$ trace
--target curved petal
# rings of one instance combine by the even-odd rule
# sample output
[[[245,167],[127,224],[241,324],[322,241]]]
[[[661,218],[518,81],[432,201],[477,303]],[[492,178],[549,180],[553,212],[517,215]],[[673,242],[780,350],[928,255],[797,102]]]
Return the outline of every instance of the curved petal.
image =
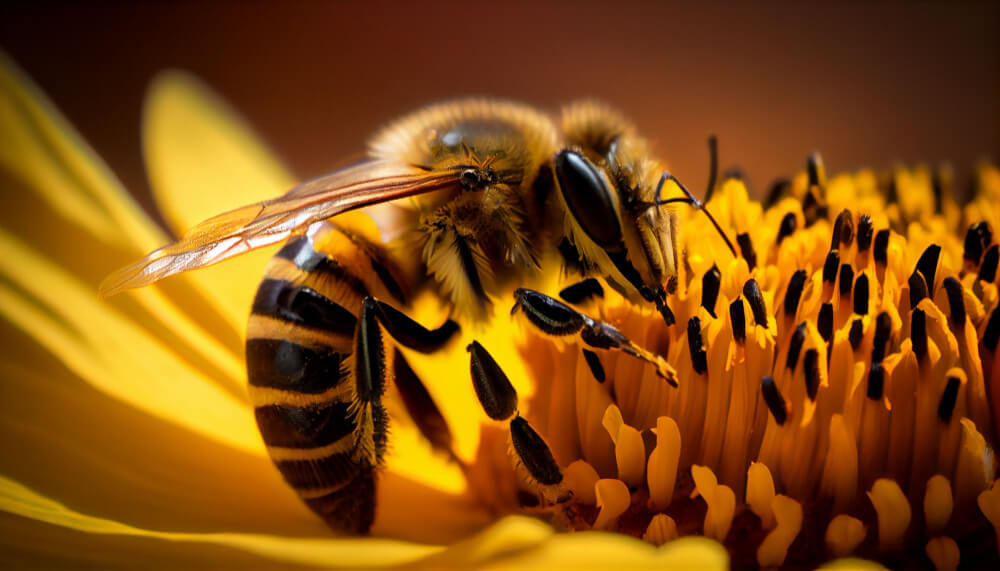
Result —
[[[268,559],[274,563],[293,564],[331,568],[383,567],[408,563],[438,551],[440,547],[416,544],[386,539],[326,538],[295,538],[272,535],[241,533],[205,533],[156,531],[128,525],[114,520],[92,516],[73,510],[32,490],[9,478],[0,476],[0,510],[23,517],[53,525],[93,534],[140,537],[171,542],[170,551],[184,551],[192,544],[203,544],[226,547]],[[192,558],[187,561],[187,565],[232,567],[232,561],[220,557],[214,561]]]
[[[41,92],[6,55],[0,52],[0,130],[5,134],[0,140],[0,167],[38,192],[54,213],[71,221],[108,244],[134,244],[139,250],[153,247],[163,240],[163,235],[121,188],[120,184],[60,115]]]
[[[157,76],[149,88],[143,110],[143,152],[149,179],[159,209],[175,234],[182,235],[198,222],[240,206],[276,197],[292,186],[294,179],[255,136],[249,127],[233,110],[205,85],[191,75],[177,71],[168,71]],[[205,293],[239,331],[244,327],[255,290],[267,259],[275,248],[266,248],[238,257],[222,265],[195,271],[191,277],[203,284]]]
[[[166,235],[147,217],[111,173],[35,85],[0,52],[0,174],[0,185],[4,206],[0,211],[0,227],[76,278],[89,297],[96,297],[97,285],[107,273],[166,241]],[[195,283],[185,276],[165,288],[149,288],[132,296],[121,296],[110,303],[155,336],[168,340],[188,358],[219,372],[212,379],[242,399],[242,342],[238,334],[203,297]],[[39,280],[14,267],[27,280]]]
[[[249,452],[262,454],[262,446],[250,410],[234,395],[221,389],[200,367],[181,358],[153,335],[111,307],[98,301],[78,279],[48,262],[14,237],[0,230],[0,297],[0,315],[36,340],[74,372],[96,388],[139,409],[192,430],[214,440]]]

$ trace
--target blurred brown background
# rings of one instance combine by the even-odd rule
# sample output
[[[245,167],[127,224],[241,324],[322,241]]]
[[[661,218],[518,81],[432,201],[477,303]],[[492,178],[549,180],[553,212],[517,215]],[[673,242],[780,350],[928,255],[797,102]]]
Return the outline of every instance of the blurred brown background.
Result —
[[[895,161],[953,161],[961,182],[975,160],[984,156],[1000,157],[1000,3],[757,4],[697,5],[638,2],[527,2],[285,3],[14,4],[0,7],[0,44],[49,94],[148,209],[149,202],[139,146],[139,117],[145,85],[160,68],[181,67],[202,76],[237,107],[300,177],[314,176],[360,152],[367,137],[382,123],[427,102],[468,94],[484,94],[518,99],[552,109],[572,98],[597,97],[620,107],[637,122],[675,173],[700,192],[707,173],[706,135],[719,135],[723,166],[740,164],[758,195],[775,176],[796,172],[811,149],[820,149],[831,172],[867,165],[886,166]]]

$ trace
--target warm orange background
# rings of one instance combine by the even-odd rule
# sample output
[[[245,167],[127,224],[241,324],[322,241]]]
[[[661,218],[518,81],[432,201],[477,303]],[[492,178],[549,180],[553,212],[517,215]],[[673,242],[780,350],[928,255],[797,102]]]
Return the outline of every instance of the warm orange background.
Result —
[[[0,10],[0,45],[35,78],[146,206],[149,202],[139,146],[139,116],[144,87],[157,69],[184,67],[208,80],[241,110],[301,177],[313,176],[361,151],[366,137],[383,122],[427,102],[472,93],[514,98],[550,108],[575,97],[598,97],[619,106],[639,124],[675,173],[701,192],[707,173],[706,135],[719,134],[723,166],[741,164],[757,194],[775,177],[800,169],[809,150],[820,149],[831,172],[866,165],[887,166],[896,160],[953,161],[961,181],[979,156],[1000,156],[1000,3],[804,5],[784,3],[695,6],[646,2],[523,2],[191,4],[3,6]]]

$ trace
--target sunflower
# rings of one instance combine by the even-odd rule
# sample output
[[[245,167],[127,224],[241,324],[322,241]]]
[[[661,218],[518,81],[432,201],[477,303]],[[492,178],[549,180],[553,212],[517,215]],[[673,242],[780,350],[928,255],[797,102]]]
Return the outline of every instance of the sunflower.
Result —
[[[242,343],[254,291],[272,248],[105,301],[97,299],[97,285],[108,272],[169,241],[40,92],[6,57],[0,62],[0,168],[4,207],[0,213],[0,328],[3,332],[0,499],[4,559],[22,566],[386,567],[602,567],[713,568],[815,564],[854,554],[891,563],[919,562],[944,568],[996,559],[993,525],[1000,524],[1000,487],[994,486],[994,360],[998,334],[995,242],[991,231],[1000,221],[1000,174],[990,166],[978,171],[976,199],[961,208],[949,199],[948,181],[923,169],[897,169],[883,180],[869,170],[826,180],[818,163],[778,191],[766,206],[750,199],[740,179],[723,180],[708,206],[740,246],[735,259],[698,214],[681,211],[684,263],[669,302],[676,325],[607,291],[577,307],[666,358],[677,371],[678,388],[670,387],[646,364],[618,353],[586,353],[579,340],[544,337],[519,319],[496,318],[441,354],[411,359],[451,427],[457,462],[436,452],[389,394],[393,428],[371,538],[336,537],[301,502],[269,461],[246,393]],[[157,206],[174,235],[220,211],[280,194],[295,181],[225,104],[189,75],[166,72],[151,85],[144,112],[143,151]],[[504,425],[489,421],[476,402],[465,346],[475,340],[487,347],[521,395],[521,411],[561,470],[560,486],[572,492],[572,501],[551,504],[531,495]],[[424,323],[440,322],[441,303],[426,296],[414,302],[413,314]],[[555,276],[543,286],[554,293],[564,286]],[[835,565],[878,567],[848,558]]]

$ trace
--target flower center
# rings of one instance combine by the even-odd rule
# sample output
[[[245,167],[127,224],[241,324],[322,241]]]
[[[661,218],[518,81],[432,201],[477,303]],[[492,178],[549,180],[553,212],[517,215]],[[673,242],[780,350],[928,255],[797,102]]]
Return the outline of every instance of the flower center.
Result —
[[[575,308],[616,328],[637,345],[664,358],[676,371],[677,388],[670,385],[655,367],[625,352],[595,349],[576,336],[553,338],[526,324],[521,351],[536,384],[536,393],[520,411],[542,440],[564,476],[557,485],[541,484],[524,470],[525,459],[515,445],[508,453],[520,477],[519,503],[525,511],[547,514],[559,528],[621,531],[659,545],[679,535],[704,534],[751,556],[745,564],[815,563],[827,557],[858,553],[897,562],[920,561],[946,567],[961,554],[996,559],[997,550],[981,547],[1000,511],[1000,487],[995,486],[994,419],[987,388],[998,381],[994,360],[1000,327],[994,271],[983,253],[997,246],[974,224],[964,259],[932,242],[919,226],[910,226],[905,236],[889,229],[886,217],[857,216],[847,209],[806,226],[799,204],[784,202],[761,215],[766,220],[792,218],[800,223],[753,230],[725,205],[740,203],[739,191],[728,185],[715,210],[730,213],[742,252],[741,258],[703,256],[692,243],[677,291],[666,298],[678,325],[667,326],[654,310],[634,306],[611,291],[579,301]],[[919,212],[910,215],[932,228],[941,217]],[[690,235],[703,236],[692,217]]]

